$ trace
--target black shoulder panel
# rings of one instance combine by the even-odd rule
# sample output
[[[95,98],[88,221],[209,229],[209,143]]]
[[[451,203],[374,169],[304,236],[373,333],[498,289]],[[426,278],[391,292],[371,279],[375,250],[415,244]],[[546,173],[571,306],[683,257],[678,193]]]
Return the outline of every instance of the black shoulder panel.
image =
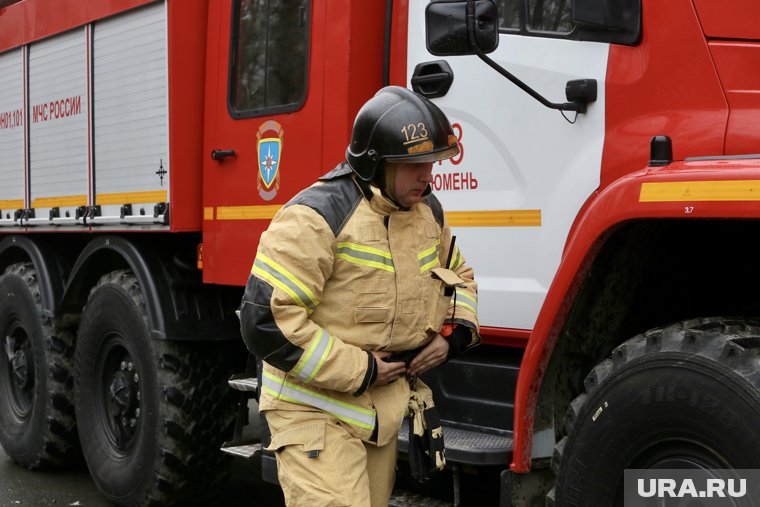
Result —
[[[337,167],[331,172],[320,178],[322,184],[309,187],[298,194],[284,206],[286,207],[298,204],[307,206],[313,209],[322,216],[330,227],[334,235],[338,235],[363,198],[361,191],[350,175],[351,171],[345,172],[345,163]]]
[[[351,174],[352,170],[349,164],[345,162],[342,162],[328,173],[317,179],[323,181],[331,180],[339,177]]]
[[[444,212],[442,206],[440,202],[435,195],[431,193],[426,196],[423,202],[428,205],[431,209],[434,217],[437,223],[443,228],[444,216]]]
[[[240,321],[242,338],[249,351],[259,359],[263,360],[284,371],[289,371],[296,365],[304,350],[292,343],[285,337],[275,322],[271,309],[270,304],[273,289],[270,285],[250,274],[247,284],[241,307]]]

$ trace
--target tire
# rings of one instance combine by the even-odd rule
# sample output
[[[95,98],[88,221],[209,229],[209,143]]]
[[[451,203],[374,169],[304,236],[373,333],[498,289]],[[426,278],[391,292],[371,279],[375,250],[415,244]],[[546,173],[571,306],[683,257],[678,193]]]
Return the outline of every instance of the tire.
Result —
[[[38,276],[31,263],[25,262],[10,265],[0,277],[0,337],[2,344],[0,351],[0,441],[6,453],[17,463],[29,469],[47,468],[76,461],[78,450],[73,400],[72,371],[73,350],[71,333],[55,331],[50,317],[43,313]]]
[[[547,498],[547,506],[573,506],[622,505],[624,469],[670,468],[747,469],[760,468],[760,361],[760,321],[720,318],[706,318],[687,321],[646,332],[627,341],[614,350],[611,357],[595,367],[585,380],[585,391],[572,402],[565,416],[566,436],[556,445],[552,465],[557,475],[555,486]]]
[[[225,383],[233,368],[226,366],[234,355],[224,343],[207,344],[170,342],[151,338],[147,321],[145,303],[137,280],[130,271],[120,270],[104,275],[91,291],[82,316],[75,356],[75,389],[76,411],[82,448],[91,476],[102,493],[115,503],[132,506],[168,505],[190,505],[203,502],[207,494],[221,484],[228,474],[230,461],[218,448],[234,429],[235,403],[233,392]]]

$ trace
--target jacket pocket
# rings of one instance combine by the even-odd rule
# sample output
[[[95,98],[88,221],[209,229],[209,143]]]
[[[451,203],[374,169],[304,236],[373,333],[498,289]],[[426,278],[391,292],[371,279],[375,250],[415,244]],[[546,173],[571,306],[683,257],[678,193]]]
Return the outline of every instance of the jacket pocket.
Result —
[[[389,321],[390,311],[388,308],[370,307],[356,307],[354,310],[354,319],[355,323],[385,323]]]
[[[452,270],[440,267],[430,269],[431,278],[426,329],[427,332],[438,333],[441,328],[447,315],[454,289],[458,286],[463,286],[465,282]]]
[[[334,439],[327,444],[327,426],[331,422],[326,418],[314,419],[296,423],[298,416],[314,417],[315,413],[301,413],[297,414],[286,414],[285,417],[275,416],[279,429],[273,432],[271,444],[265,449],[277,453],[278,469],[278,477],[281,486],[294,500],[297,505],[304,505],[304,498],[308,497],[311,506],[347,507],[353,505],[348,493],[350,489],[337,482],[335,487],[325,489],[321,483],[326,476],[325,468],[330,462],[330,458],[326,461],[320,462],[320,455],[325,449],[326,444],[332,447],[328,450],[333,457],[340,450],[332,449]],[[308,467],[313,458],[315,472],[307,477],[300,476],[298,471]],[[307,457],[306,461],[297,457],[301,453]],[[288,467],[292,468],[297,473],[288,473]],[[280,464],[281,460],[286,460],[285,465]],[[267,422],[271,421],[268,415]]]

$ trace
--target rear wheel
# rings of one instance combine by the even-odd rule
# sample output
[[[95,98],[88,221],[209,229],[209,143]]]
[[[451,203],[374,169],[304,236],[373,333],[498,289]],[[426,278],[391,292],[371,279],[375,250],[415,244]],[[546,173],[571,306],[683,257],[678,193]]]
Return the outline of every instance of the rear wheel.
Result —
[[[752,469],[760,467],[760,361],[760,322],[720,318],[692,320],[653,330],[633,338],[616,348],[611,357],[595,367],[585,380],[586,391],[572,402],[565,417],[566,436],[557,444],[552,464],[557,474],[556,484],[547,500],[547,505],[570,506],[623,505],[623,474],[625,469]]]
[[[91,474],[98,488],[111,500],[122,505],[187,505],[201,502],[209,488],[213,489],[227,474],[230,462],[218,449],[234,427],[235,406],[232,392],[225,385],[232,368],[224,366],[231,363],[226,344],[186,344],[153,339],[148,328],[145,304],[138,282],[131,272],[122,270],[104,275],[91,292],[82,317],[76,351],[76,407],[83,452]]]
[[[0,442],[8,455],[16,462],[28,468],[33,469],[62,464],[76,456],[77,433],[75,425],[72,388],[72,340],[70,334],[62,331],[55,332],[50,318],[42,312],[39,279],[33,265],[27,262],[10,265],[0,278],[0,338],[2,345],[0,352]]]

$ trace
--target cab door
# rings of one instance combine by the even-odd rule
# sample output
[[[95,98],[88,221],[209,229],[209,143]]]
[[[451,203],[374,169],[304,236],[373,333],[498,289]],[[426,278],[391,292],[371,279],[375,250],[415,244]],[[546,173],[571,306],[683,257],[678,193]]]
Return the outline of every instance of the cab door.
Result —
[[[203,260],[204,282],[237,285],[245,284],[261,234],[278,209],[298,191],[314,181],[320,173],[322,103],[321,98],[322,66],[310,56],[322,52],[315,51],[314,20],[316,2],[304,0],[212,0],[209,11],[204,152],[204,185]]]
[[[433,100],[448,114],[463,149],[461,156],[436,166],[433,183],[468,262],[475,267],[479,286],[479,316],[482,325],[521,330],[532,329],[560,262],[567,236],[574,220],[586,200],[599,186],[605,121],[604,90],[609,44],[574,41],[569,0],[499,0],[500,34],[499,47],[489,56],[552,102],[565,102],[565,84],[572,79],[596,79],[599,95],[585,114],[565,113],[546,108],[474,56],[446,57],[454,77],[447,95]],[[408,65],[408,87],[418,64],[442,60],[426,50],[425,15],[426,2],[409,2]]]

